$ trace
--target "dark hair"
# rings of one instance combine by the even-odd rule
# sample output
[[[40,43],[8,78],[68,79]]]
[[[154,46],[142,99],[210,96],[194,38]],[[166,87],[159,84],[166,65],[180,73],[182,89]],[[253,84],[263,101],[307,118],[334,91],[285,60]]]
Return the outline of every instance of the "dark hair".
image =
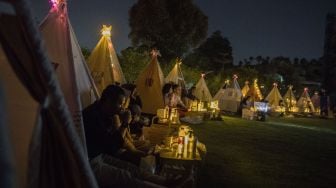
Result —
[[[141,114],[141,109],[139,105],[134,104],[129,107],[129,108],[131,112],[132,115],[136,115],[140,116]]]
[[[129,84],[123,84],[121,87],[125,89],[130,91],[132,94],[135,89],[136,89],[136,85],[135,84],[131,84],[127,83]]]
[[[164,95],[168,93],[172,87],[172,84],[171,83],[167,83],[163,86],[162,90],[162,94]]]
[[[115,85],[108,85],[103,91],[101,95],[100,101],[104,101],[103,102],[109,99],[115,99],[121,95],[126,96],[126,94],[124,90],[124,89],[119,86]]]
[[[174,90],[179,87],[181,87],[177,84],[173,84],[172,87],[173,91]]]

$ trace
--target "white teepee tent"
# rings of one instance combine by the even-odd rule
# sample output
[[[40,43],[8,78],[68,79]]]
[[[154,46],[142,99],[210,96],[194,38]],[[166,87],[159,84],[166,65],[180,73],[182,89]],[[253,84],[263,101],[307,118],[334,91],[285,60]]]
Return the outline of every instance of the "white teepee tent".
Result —
[[[283,99],[279,91],[276,83],[274,83],[273,86],[272,90],[270,92],[265,99],[267,100],[269,105],[274,108],[278,107],[280,105],[280,101],[283,101]]]
[[[126,82],[125,78],[123,73],[114,48],[111,39],[111,30],[112,26],[103,25],[101,32],[102,36],[98,43],[90,55],[88,59],[88,64],[91,71],[93,77],[100,93],[104,90],[107,85],[113,84],[117,82],[121,84],[125,84]]]
[[[85,146],[85,142],[83,124],[81,114],[82,109],[98,99],[99,95],[82,54],[68,17],[66,2],[65,0],[55,1],[52,1],[52,7],[46,17],[40,25],[40,30],[45,43],[47,54],[54,66],[57,76],[59,82],[67,104],[73,116],[77,130],[83,140]]]
[[[242,91],[242,96],[245,97],[250,88],[249,86],[249,82],[247,81],[245,81],[245,83],[244,88],[243,86],[241,93]]]
[[[294,94],[292,88],[294,87],[291,85],[289,86],[287,91],[283,97],[286,108],[287,111],[292,112],[298,112],[297,103],[297,101]]]
[[[152,57],[150,62],[144,70],[138,77],[136,81],[137,89],[138,92],[142,101],[143,105],[142,111],[145,113],[152,114],[156,114],[158,109],[163,108],[164,106],[164,100],[162,92],[162,88],[164,84],[164,78],[163,73],[159,64],[157,57],[160,53],[156,50],[152,50],[151,55],[152,53]]]
[[[1,163],[0,172],[1,176],[0,181],[0,187],[10,187],[8,186],[3,186],[2,181],[4,177],[15,179],[15,185],[12,187],[33,187],[40,188],[45,187],[54,188],[59,187],[70,188],[77,188],[81,187],[92,188],[98,187],[86,156],[83,147],[79,138],[75,131],[74,125],[67,105],[66,104],[51,63],[46,56],[38,30],[33,19],[29,4],[23,0],[10,0],[8,1],[1,1],[1,5],[11,10],[7,12],[1,6],[0,11],[1,18],[0,23],[0,80],[6,103],[1,105],[0,116],[0,127],[5,126],[8,131],[9,143],[6,144],[1,137],[0,142],[0,159]],[[12,167],[15,170],[8,171],[9,165],[3,163],[1,159],[9,155],[5,153],[11,153]]]
[[[177,58],[176,61],[176,63],[173,68],[169,73],[165,79],[165,83],[173,82],[174,83],[179,85],[183,88],[185,88],[185,81],[182,73],[181,66],[182,62],[181,59]]]
[[[320,105],[320,97],[318,92],[316,91],[315,90],[313,97],[312,95],[311,100],[313,104],[315,111],[315,113],[320,113],[320,108],[321,110]]]
[[[299,112],[307,113],[311,113],[315,112],[315,109],[308,92],[308,88],[304,88],[304,90],[302,94],[297,103],[298,109],[299,107]]]
[[[232,82],[230,85],[229,80],[227,80],[224,86],[227,86],[224,88],[225,87],[220,88],[216,95],[212,98],[215,100],[218,100],[219,106],[220,109],[225,111],[236,112],[239,108],[242,96],[242,94],[241,89],[237,80],[238,77],[235,75],[234,74]]]
[[[196,85],[195,88],[196,86],[195,92],[195,96],[200,100],[206,102],[211,102],[212,100],[212,96],[208,88],[204,78],[204,74],[202,74],[200,79]]]

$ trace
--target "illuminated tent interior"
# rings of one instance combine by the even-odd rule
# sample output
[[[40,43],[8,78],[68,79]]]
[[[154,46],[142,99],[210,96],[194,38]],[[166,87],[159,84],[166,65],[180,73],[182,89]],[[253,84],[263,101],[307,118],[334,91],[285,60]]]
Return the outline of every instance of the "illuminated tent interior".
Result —
[[[218,100],[218,105],[221,110],[233,112],[237,112],[239,108],[242,97],[242,94],[241,89],[237,80],[237,75],[234,75],[231,84],[228,79],[223,87],[222,86],[213,98],[214,100]]]
[[[150,63],[147,66],[138,76],[137,81],[136,79],[137,90],[139,94],[143,104],[142,112],[149,114],[156,114],[158,109],[163,108],[164,106],[164,100],[162,92],[162,90],[164,83],[164,77],[157,57],[160,53],[156,50],[152,50],[151,55],[152,55]]]
[[[92,77],[93,77],[99,91],[101,93],[106,86],[113,84],[117,82],[121,84],[125,84],[126,80],[123,73],[117,56],[111,40],[111,32],[112,26],[103,25],[101,32],[102,36],[97,44],[88,58],[88,63],[91,73]]]

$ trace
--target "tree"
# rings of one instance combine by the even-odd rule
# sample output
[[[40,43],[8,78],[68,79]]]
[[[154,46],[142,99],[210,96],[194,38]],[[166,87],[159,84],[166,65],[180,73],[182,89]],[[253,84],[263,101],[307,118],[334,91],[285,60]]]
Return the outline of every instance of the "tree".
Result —
[[[143,45],[153,49],[155,47],[160,50],[164,62],[166,62],[177,57],[182,57],[190,48],[195,47],[207,36],[208,23],[208,19],[198,7],[193,4],[192,0],[138,0],[138,2],[132,6],[129,12],[129,23],[131,30],[129,36],[134,46]]]
[[[82,47],[81,50],[84,57],[86,59],[90,56],[91,52],[88,48],[84,47]]]
[[[135,48],[136,47],[129,47],[121,51],[121,53],[119,57],[120,63],[123,70],[125,76],[127,81],[131,82],[135,81],[137,77],[149,62],[150,60],[149,49],[143,46]]]
[[[196,52],[202,56],[207,58],[209,63],[210,64],[205,64],[200,67],[211,67],[212,70],[216,72],[222,71],[226,68],[231,68],[233,65],[232,49],[230,41],[226,38],[221,37],[221,32],[217,30],[203,43],[196,50]]]

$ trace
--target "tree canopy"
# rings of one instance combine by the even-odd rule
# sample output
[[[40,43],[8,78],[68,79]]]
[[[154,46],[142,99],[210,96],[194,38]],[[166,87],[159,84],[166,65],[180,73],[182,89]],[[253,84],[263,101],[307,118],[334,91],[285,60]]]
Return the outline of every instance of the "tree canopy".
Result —
[[[220,31],[216,31],[208,38],[197,48],[186,59],[186,63],[191,66],[197,66],[205,71],[208,70],[218,72],[222,71],[227,68],[231,68],[233,65],[232,49],[230,41],[226,38],[222,37],[221,33]]]
[[[163,58],[163,61],[168,62],[172,59],[183,56],[185,52],[198,45],[207,36],[208,24],[208,17],[194,4],[192,0],[138,0],[138,2],[132,6],[129,12],[129,23],[131,30],[129,36],[134,46],[143,45],[148,46],[150,49],[155,47],[160,50]]]

